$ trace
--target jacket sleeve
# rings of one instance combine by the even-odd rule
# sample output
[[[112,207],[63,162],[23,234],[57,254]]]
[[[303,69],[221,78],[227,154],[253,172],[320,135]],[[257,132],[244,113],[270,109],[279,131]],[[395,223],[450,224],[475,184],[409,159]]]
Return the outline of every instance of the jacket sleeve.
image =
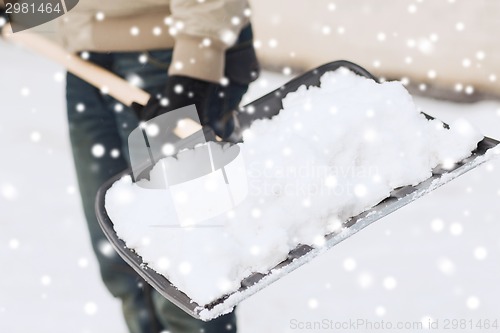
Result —
[[[224,55],[226,50],[235,43],[242,28],[248,24],[249,20],[247,0],[171,0],[171,11],[172,15],[169,19],[170,31],[175,40],[172,62],[169,71],[169,75],[182,75],[213,82],[220,82],[223,76],[225,60]]]

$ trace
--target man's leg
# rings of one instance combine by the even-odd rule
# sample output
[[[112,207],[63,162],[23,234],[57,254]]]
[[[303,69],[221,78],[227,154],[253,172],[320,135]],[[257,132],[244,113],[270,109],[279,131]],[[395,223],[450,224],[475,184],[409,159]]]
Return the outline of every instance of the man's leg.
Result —
[[[124,78],[134,77],[136,81],[141,83],[141,87],[152,95],[161,93],[168,78],[167,71],[171,61],[172,53],[171,49],[146,53],[148,61],[144,64],[139,61],[141,54],[133,53],[116,53],[115,58],[113,72]],[[242,31],[238,42],[234,49],[228,51],[232,58],[232,66],[240,65],[238,76],[234,74],[234,79],[230,76],[230,83],[225,89],[226,99],[213,98],[216,102],[210,105],[210,114],[223,114],[237,108],[248,88],[250,82],[257,74],[251,76],[250,71],[259,70],[251,54],[253,50],[252,41],[253,37],[250,26]],[[222,332],[235,333],[237,329],[237,323],[234,311],[209,322],[194,319],[158,293],[152,289],[152,297],[158,319],[169,332],[174,333],[217,333]],[[246,67],[248,72],[245,76]]]
[[[134,76],[136,81],[141,82],[142,88],[152,94],[160,93],[165,85],[166,81],[168,77],[167,70],[170,63],[172,54],[171,50],[148,52],[149,60],[144,64],[139,61],[140,54],[136,53],[115,53],[115,58],[112,70],[118,75],[125,78]],[[210,322],[205,322],[195,319],[166,299],[153,289],[151,294],[156,314],[158,319],[169,332],[174,333],[210,333],[221,332],[236,333],[236,318],[234,313],[228,314]],[[121,126],[122,136],[126,136],[128,125],[125,127]],[[245,91],[241,91],[241,98]]]
[[[93,248],[98,260],[102,278],[106,286],[113,296],[120,298],[127,325],[132,333],[154,333],[159,332],[163,329],[156,319],[152,305],[150,288],[113,250],[99,227],[94,210],[94,204],[97,191],[100,186],[113,175],[127,168],[127,163],[122,150],[123,144],[120,134],[119,126],[123,127],[125,122],[118,120],[114,109],[109,107],[109,97],[101,95],[100,91],[72,75],[68,73],[67,80],[67,107],[71,142],[76,170],[85,214],[91,238]],[[108,55],[91,53],[91,60],[101,66],[110,68],[113,59]],[[125,126],[136,127],[133,123]]]

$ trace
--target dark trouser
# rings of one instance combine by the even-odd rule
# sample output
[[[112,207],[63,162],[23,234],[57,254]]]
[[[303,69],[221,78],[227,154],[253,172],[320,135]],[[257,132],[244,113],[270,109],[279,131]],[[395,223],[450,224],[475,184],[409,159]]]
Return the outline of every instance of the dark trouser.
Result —
[[[98,188],[112,176],[129,167],[127,140],[129,134],[139,123],[133,111],[123,106],[111,97],[104,95],[96,88],[68,73],[67,78],[67,104],[71,143],[84,210],[92,242],[93,248],[99,262],[101,275],[106,286],[113,296],[121,299],[124,316],[131,333],[154,333],[167,330],[173,333],[195,333],[236,332],[236,321],[235,314],[231,313],[206,323],[193,318],[165,299],[148,285],[113,251],[98,224],[94,210],[94,202]],[[121,53],[90,53],[89,60],[125,78],[139,77],[143,84],[142,88],[152,94],[160,93],[167,80],[167,69],[171,61],[172,49],[142,53],[131,52]],[[226,93],[229,100],[226,106],[229,110],[236,107],[247,90],[249,82],[238,82],[232,80]],[[237,52],[241,52],[241,47],[251,47],[251,29],[247,28],[243,31],[237,46]],[[150,59],[145,63],[140,63],[139,58],[146,53]],[[102,154],[102,148],[106,151]],[[245,67],[245,63],[240,64]]]

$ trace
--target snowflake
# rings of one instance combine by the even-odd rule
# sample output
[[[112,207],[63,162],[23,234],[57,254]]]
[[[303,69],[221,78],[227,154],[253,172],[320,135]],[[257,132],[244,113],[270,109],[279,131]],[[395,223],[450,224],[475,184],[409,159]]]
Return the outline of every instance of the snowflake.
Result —
[[[449,229],[451,234],[455,236],[457,236],[461,235],[463,231],[463,227],[460,223],[456,222],[451,224]]]
[[[42,285],[46,286],[50,285],[52,281],[50,276],[46,275],[45,275],[43,276],[42,276],[40,281]]]
[[[261,217],[262,213],[260,209],[256,208],[254,208],[253,210],[252,208],[251,214],[253,218],[257,218],[256,219]]]
[[[181,262],[178,268],[181,274],[186,275],[188,275],[192,270],[191,264],[188,262]]]
[[[319,303],[317,299],[313,298],[312,298],[308,300],[308,307],[312,309],[316,309],[318,307]]]
[[[101,253],[102,254],[108,258],[114,256],[115,253],[114,250],[109,242],[105,240],[101,240],[98,244],[98,248]]]
[[[377,40],[381,42],[385,41],[386,39],[386,34],[382,32],[381,32],[377,34]]]
[[[373,280],[372,276],[368,273],[361,273],[358,277],[358,282],[361,288],[365,289],[371,286],[373,281]]]
[[[105,152],[106,151],[104,146],[101,144],[94,144],[91,149],[92,155],[96,158],[100,158],[104,156]]]
[[[98,308],[96,304],[93,302],[87,302],[84,306],[84,311],[87,315],[91,316],[95,314],[96,314]]]
[[[138,36],[140,34],[140,30],[137,26],[133,26],[130,30],[130,34],[133,36]]]
[[[417,47],[418,47],[418,50],[424,54],[428,54],[432,53],[433,50],[434,52],[434,46],[431,41],[426,38],[421,38],[423,39],[419,39]]]
[[[162,153],[166,156],[170,156],[174,154],[175,152],[175,146],[173,144],[167,143],[162,147]]]
[[[469,85],[465,87],[465,93],[469,95],[472,95],[474,92],[474,87],[470,85]]]
[[[41,134],[39,132],[35,131],[30,134],[30,138],[34,143],[35,141],[35,143],[40,141],[41,139]]]
[[[162,30],[161,28],[157,26],[158,27],[154,27],[152,31],[153,35],[158,36],[160,36],[162,34]]]
[[[138,87],[142,87],[144,86],[144,82],[142,78],[139,76],[135,74],[131,74],[127,76],[126,79],[132,86]]]
[[[479,246],[481,247],[477,247],[474,251],[474,255],[477,260],[483,260],[487,257],[488,253],[488,252],[485,247]]]
[[[444,274],[448,275],[452,275],[455,271],[455,264],[449,259],[445,257],[443,257],[438,259],[436,264],[437,264],[438,269]]]
[[[147,63],[148,59],[148,55],[146,54],[141,54],[138,58],[139,63],[143,64]]]
[[[278,45],[278,41],[275,39],[270,39],[268,42],[268,46],[271,48],[276,48]]]
[[[165,272],[169,269],[170,265],[170,262],[168,258],[164,257],[160,257],[157,262],[156,265],[157,267],[160,271]]]
[[[431,221],[431,229],[435,232],[439,232],[443,230],[444,228],[444,223],[441,219],[437,218]]]
[[[463,22],[460,22],[456,23],[455,27],[457,31],[463,31],[465,28],[465,24]]]
[[[14,250],[18,249],[20,245],[20,244],[19,240],[14,238],[9,241],[9,247]]]
[[[89,262],[88,261],[86,258],[80,258],[77,263],[80,268],[84,268],[88,267]]]
[[[395,278],[391,276],[387,276],[383,281],[383,286],[388,290],[392,290],[397,286],[397,282]]]
[[[235,16],[231,18],[231,23],[236,26],[240,25],[241,23],[241,21],[240,17],[236,16]]]
[[[90,53],[86,51],[85,51],[81,53],[80,57],[85,60],[88,60],[90,57]]]
[[[116,159],[117,158],[120,156],[120,150],[115,148],[116,149],[112,149],[110,153],[110,155],[111,157]]]
[[[13,200],[17,198],[18,196],[18,191],[13,185],[9,184],[4,184],[1,189],[1,193],[4,198],[8,200]]]
[[[362,184],[359,184],[354,187],[354,193],[356,197],[361,198],[367,195],[368,191],[367,187],[366,186]]]
[[[469,309],[474,310],[478,308],[480,304],[480,303],[479,299],[475,296],[469,296],[466,301],[466,305]]]
[[[99,21],[103,21],[105,18],[105,14],[102,12],[97,12],[95,16],[96,20]]]
[[[353,258],[349,257],[350,258],[346,258],[343,263],[343,266],[346,271],[352,271],[357,267],[357,263],[356,262]]]
[[[21,90],[21,95],[25,97],[29,96],[30,94],[30,89],[26,87],[23,87]]]
[[[377,306],[375,309],[375,314],[380,317],[380,316],[384,316],[386,314],[386,310],[385,307],[381,306]]]
[[[284,67],[282,71],[283,74],[287,76],[291,75],[292,73],[292,71],[290,67]]]
[[[147,135],[153,137],[157,136],[159,134],[160,130],[159,126],[157,124],[153,123],[149,124],[147,124],[145,130]]]
[[[86,111],[85,110],[85,105],[82,103],[78,103],[76,106],[76,111],[81,113],[82,112]]]
[[[58,82],[62,82],[64,79],[64,73],[62,72],[57,72],[55,73],[54,73],[53,77],[54,81]]]

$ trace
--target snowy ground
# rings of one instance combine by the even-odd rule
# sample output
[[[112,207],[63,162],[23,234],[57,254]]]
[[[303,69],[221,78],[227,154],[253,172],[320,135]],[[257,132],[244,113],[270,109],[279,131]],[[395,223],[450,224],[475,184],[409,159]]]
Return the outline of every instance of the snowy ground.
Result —
[[[446,319],[500,320],[500,290],[497,286],[500,278],[500,205],[500,160],[479,168],[371,226],[305,266],[244,302],[238,309],[240,332],[327,332],[335,322],[346,325],[351,321],[366,320],[373,324],[407,322],[428,323],[427,317],[439,320],[439,331],[445,331]],[[1,153],[0,182],[0,332],[52,332],[125,332],[118,303],[109,296],[100,281],[95,260],[92,254],[78,197],[65,124],[63,71],[59,67],[16,48],[0,44],[0,74],[8,80],[0,83],[0,149]],[[500,138],[500,103],[487,102],[471,105],[460,105],[418,98],[417,102],[425,111],[446,121],[459,116],[468,118],[486,135]],[[289,78],[266,72],[246,96],[250,100],[278,86]],[[323,329],[298,329],[311,321],[324,321]],[[370,331],[362,326],[341,331]],[[481,331],[476,326],[466,331]]]

